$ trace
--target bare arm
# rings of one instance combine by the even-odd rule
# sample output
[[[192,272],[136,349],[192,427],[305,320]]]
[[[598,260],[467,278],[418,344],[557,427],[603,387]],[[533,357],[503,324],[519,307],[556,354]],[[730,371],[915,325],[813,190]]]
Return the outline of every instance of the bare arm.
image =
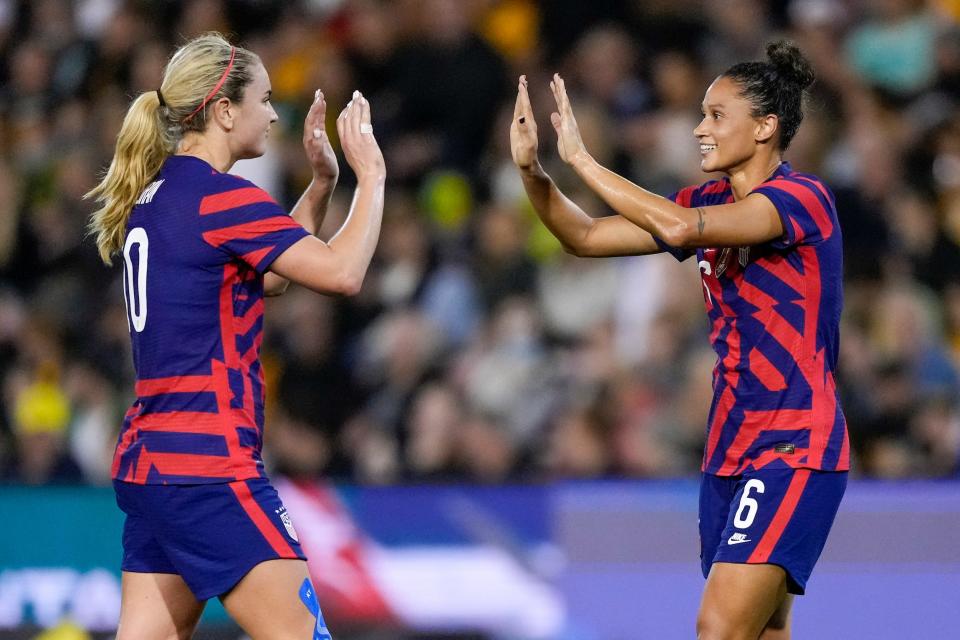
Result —
[[[320,293],[352,295],[358,292],[373,255],[379,235],[382,218],[386,174],[382,155],[371,130],[362,133],[361,125],[370,126],[370,105],[358,92],[338,118],[337,127],[347,160],[357,175],[358,183],[348,215],[341,228],[327,244],[314,237],[304,238],[290,247],[275,260],[271,268],[274,273]]]
[[[648,191],[600,165],[584,148],[562,79],[557,74],[551,84],[559,110],[550,117],[558,136],[558,147],[562,158],[572,166],[584,182],[612,208],[628,220],[672,246],[682,248],[709,246],[746,246],[762,243],[782,236],[784,232],[781,219],[772,202],[761,194],[753,194],[738,202],[707,207],[687,208]]]
[[[312,235],[316,235],[323,223],[339,174],[337,159],[325,130],[326,110],[325,99],[321,91],[317,90],[314,100],[305,118],[303,136],[304,149],[313,171],[312,181],[294,207],[290,215]],[[265,295],[271,296],[283,294],[289,284],[289,280],[274,272],[267,272],[264,276],[264,285]]]
[[[304,192],[290,215],[310,233],[315,236],[322,224],[331,198],[335,182],[324,184],[314,180]],[[273,296],[280,295],[286,291],[290,281],[274,271],[268,271],[264,276],[264,291],[266,296]]]
[[[783,236],[784,231],[781,219],[773,203],[764,196],[755,193],[738,202],[699,208],[686,208],[668,199],[649,192],[600,165],[590,155],[579,158],[574,168],[587,185],[611,207],[633,223],[655,235],[671,246],[679,248],[756,245]]]
[[[514,116],[511,127],[511,146],[513,158],[519,169],[526,192],[542,222],[560,241],[566,251],[575,255],[591,257],[658,253],[660,249],[650,234],[625,218],[618,215],[595,219],[588,215],[577,205],[564,195],[541,166],[537,157],[538,138],[537,129],[529,99],[525,77],[520,78]]]
[[[624,217],[617,215],[594,219],[586,214],[579,206],[565,196],[545,172],[538,165],[536,170],[521,172],[524,186],[536,212],[544,224],[560,241],[566,251],[580,257],[591,257],[637,255],[656,253],[661,251],[651,235]]]

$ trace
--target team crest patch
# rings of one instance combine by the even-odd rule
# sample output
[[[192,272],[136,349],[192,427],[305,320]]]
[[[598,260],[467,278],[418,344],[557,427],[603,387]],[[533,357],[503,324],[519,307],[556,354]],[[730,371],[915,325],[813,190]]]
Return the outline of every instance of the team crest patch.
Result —
[[[299,544],[299,539],[288,512],[284,506],[281,506],[281,508],[274,511],[279,515],[279,516],[290,538]]]

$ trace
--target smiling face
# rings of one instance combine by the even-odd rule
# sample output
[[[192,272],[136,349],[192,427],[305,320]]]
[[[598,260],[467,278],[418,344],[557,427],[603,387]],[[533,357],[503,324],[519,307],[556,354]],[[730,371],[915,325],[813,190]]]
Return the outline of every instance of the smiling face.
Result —
[[[245,86],[242,101],[230,105],[233,116],[233,127],[230,138],[232,155],[238,159],[259,157],[265,153],[270,126],[279,119],[270,101],[272,91],[268,74],[262,64],[257,63],[252,68],[252,80]]]
[[[702,105],[703,119],[693,132],[700,144],[701,168],[704,172],[720,171],[729,174],[746,165],[756,154],[760,145],[770,141],[776,126],[776,116],[753,117],[751,103],[741,95],[739,85],[729,77],[721,76],[714,81],[707,90]]]

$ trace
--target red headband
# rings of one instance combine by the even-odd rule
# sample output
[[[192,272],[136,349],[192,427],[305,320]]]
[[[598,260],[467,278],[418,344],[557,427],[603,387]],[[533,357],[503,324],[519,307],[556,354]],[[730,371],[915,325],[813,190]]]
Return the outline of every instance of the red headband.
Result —
[[[189,120],[197,113],[202,110],[211,98],[216,95],[224,83],[233,65],[236,47],[231,47],[231,54],[227,65],[222,75],[212,91],[208,94],[197,108],[184,119],[184,123]]]

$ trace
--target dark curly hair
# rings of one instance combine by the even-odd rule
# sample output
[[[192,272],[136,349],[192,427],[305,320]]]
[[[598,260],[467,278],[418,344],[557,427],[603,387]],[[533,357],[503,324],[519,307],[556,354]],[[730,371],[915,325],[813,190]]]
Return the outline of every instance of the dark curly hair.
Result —
[[[741,86],[741,94],[753,105],[752,116],[757,117],[773,114],[778,116],[780,132],[779,147],[781,151],[787,148],[795,135],[802,121],[806,90],[815,80],[814,72],[809,62],[799,49],[789,41],[781,40],[767,44],[766,50],[768,61],[737,63],[723,73],[721,77],[729,77]]]

